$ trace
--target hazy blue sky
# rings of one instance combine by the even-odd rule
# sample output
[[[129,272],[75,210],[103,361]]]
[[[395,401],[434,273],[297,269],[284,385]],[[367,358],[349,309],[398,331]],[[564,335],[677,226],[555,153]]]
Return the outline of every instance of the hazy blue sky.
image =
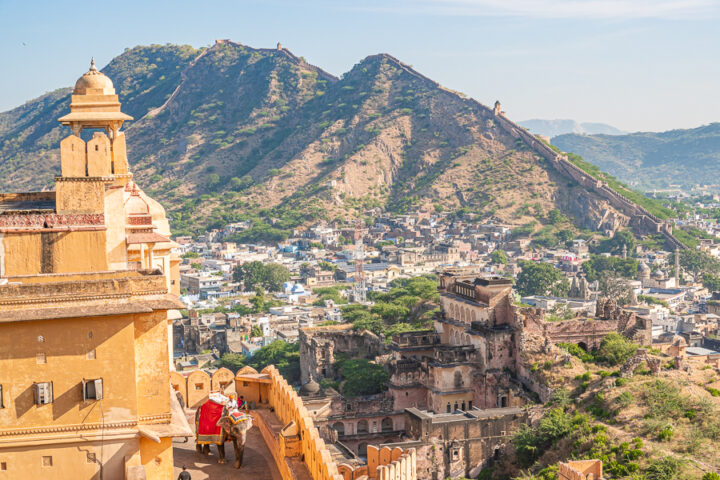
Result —
[[[569,118],[581,121],[605,122],[626,130],[658,130],[693,127],[720,120],[720,0],[346,0],[243,1],[127,0],[113,2],[52,0],[13,1],[0,0],[0,111],[8,110],[45,92],[71,84],[87,69],[91,55],[101,67],[129,46],[154,43],[184,43],[198,47],[212,44],[216,38],[226,38],[255,47],[271,47],[279,41],[300,57],[338,76],[367,55],[387,51],[447,87],[464,92],[487,105],[499,98],[511,119],[548,118]]]

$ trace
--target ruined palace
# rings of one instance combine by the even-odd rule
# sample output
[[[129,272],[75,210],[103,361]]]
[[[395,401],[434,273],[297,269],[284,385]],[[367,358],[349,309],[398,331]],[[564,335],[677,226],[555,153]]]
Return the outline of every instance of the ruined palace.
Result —
[[[594,318],[581,313],[571,320],[547,322],[544,310],[514,305],[510,280],[502,278],[447,273],[440,276],[440,311],[435,315],[433,329],[394,334],[389,344],[369,332],[353,331],[351,324],[303,329],[300,337],[301,369],[305,380],[300,393],[325,439],[359,455],[366,455],[376,445],[389,448],[414,449],[417,453],[417,476],[424,480],[475,476],[504,449],[519,426],[531,420],[524,407],[539,400],[547,401],[552,392],[534,376],[527,354],[554,352],[561,359],[564,354],[554,346],[560,343],[576,343],[586,348],[595,347],[609,332],[618,332],[642,344],[650,344],[650,320],[618,307],[611,301],[598,300]],[[337,379],[335,359],[338,354],[367,358],[384,365],[389,375],[386,392],[370,396],[346,398],[332,388],[322,389],[317,382],[322,378]]]
[[[55,178],[55,191],[0,194],[0,399],[0,478],[88,479],[92,478],[165,479],[173,476],[172,438],[193,435],[169,386],[171,321],[179,308],[178,260],[171,251],[173,245],[164,209],[133,182],[128,163],[122,123],[133,118],[123,113],[111,80],[96,69],[93,62],[89,71],[78,79],[72,94],[69,113],[58,120],[71,131],[60,143],[60,175]]]

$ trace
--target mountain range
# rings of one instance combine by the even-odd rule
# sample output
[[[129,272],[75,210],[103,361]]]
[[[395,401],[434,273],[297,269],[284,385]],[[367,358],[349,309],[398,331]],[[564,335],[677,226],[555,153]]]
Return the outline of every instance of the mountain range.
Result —
[[[552,144],[563,150],[575,153],[626,183],[636,188],[647,190],[658,188],[667,188],[671,186],[690,187],[697,185],[709,186],[714,185],[715,190],[720,189],[720,183],[712,173],[720,168],[720,123],[714,123],[693,129],[680,129],[657,133],[651,132],[641,132],[624,135],[586,135],[566,134],[552,138]]]
[[[284,238],[297,226],[323,219],[349,222],[359,217],[386,212],[402,213],[421,210],[447,213],[517,225],[546,223],[550,211],[558,210],[575,219],[578,227],[607,230],[618,227],[613,209],[604,199],[568,180],[526,144],[500,127],[491,108],[441,86],[388,54],[369,55],[338,79],[283,48],[257,49],[229,41],[219,41],[210,48],[170,45],[141,46],[126,50],[101,70],[112,79],[125,111],[136,119],[125,124],[129,161],[137,183],[167,206],[175,233],[195,233],[235,221],[250,220],[254,227],[249,240],[275,240]],[[68,110],[71,88],[61,88],[0,115],[0,188],[7,192],[51,188],[53,177],[59,173],[59,141],[70,132],[56,121]]]
[[[608,124],[587,122],[580,123],[574,120],[566,119],[545,120],[543,119],[533,119],[516,122],[521,126],[527,129],[534,134],[541,135],[550,138],[565,134],[594,135],[592,134],[621,135],[627,133]]]

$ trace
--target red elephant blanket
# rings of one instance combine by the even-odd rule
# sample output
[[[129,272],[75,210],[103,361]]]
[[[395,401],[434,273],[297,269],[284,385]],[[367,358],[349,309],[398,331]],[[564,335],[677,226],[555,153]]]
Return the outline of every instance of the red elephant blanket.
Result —
[[[226,415],[224,406],[208,400],[197,410],[195,419],[196,429],[196,444],[222,444],[225,440],[225,434],[217,424],[218,420],[224,415]]]

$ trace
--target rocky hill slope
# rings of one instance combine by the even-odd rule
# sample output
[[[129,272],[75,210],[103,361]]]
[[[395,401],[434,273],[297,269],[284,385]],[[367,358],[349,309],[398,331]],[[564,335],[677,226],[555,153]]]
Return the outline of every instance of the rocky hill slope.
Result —
[[[643,189],[666,188],[672,185],[688,186],[716,184],[720,183],[707,173],[720,168],[720,122],[697,128],[685,130],[675,130],[658,133],[635,133],[627,135],[580,135],[570,134],[554,137],[551,143],[566,151],[572,151],[623,181]]]
[[[136,118],[126,125],[130,162],[138,182],[167,206],[176,232],[189,232],[245,219],[253,221],[255,239],[273,240],[286,236],[293,227],[316,219],[347,220],[381,211],[406,212],[420,209],[462,213],[469,218],[492,218],[506,223],[539,227],[555,208],[574,218],[579,227],[612,231],[629,220],[602,197],[568,178],[521,139],[504,129],[491,109],[437,84],[387,54],[368,56],[339,79],[283,49],[256,49],[224,40],[205,50],[173,45],[130,48],[102,70],[114,81],[125,111]],[[64,132],[55,120],[68,109],[70,89],[60,89],[0,115],[0,188],[7,191],[49,188],[59,170],[58,143]]]

